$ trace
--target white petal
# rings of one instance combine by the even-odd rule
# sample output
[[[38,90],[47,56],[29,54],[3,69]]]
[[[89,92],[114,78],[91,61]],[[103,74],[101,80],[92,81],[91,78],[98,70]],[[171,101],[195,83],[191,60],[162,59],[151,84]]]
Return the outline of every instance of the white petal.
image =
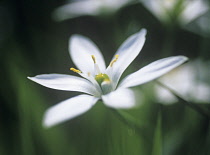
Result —
[[[141,1],[142,3],[145,7],[146,8],[155,16],[159,19],[162,20],[166,19],[165,18],[168,14],[166,13],[166,9],[168,9],[164,7],[164,0],[163,1],[161,0],[143,0]],[[170,3],[173,4],[173,3],[174,2]]]
[[[202,60],[198,59],[197,60],[191,61],[185,65],[179,67],[161,77],[157,80],[159,81],[176,92],[177,92],[184,98],[189,101],[197,102],[210,103],[210,87],[207,83],[207,78],[210,74],[209,67],[210,69],[210,62],[203,62]],[[165,100],[166,103],[169,100]]]
[[[105,105],[106,105],[113,108],[118,108],[125,109],[134,107],[136,103],[135,100],[135,95],[133,91],[129,89],[120,89],[122,88],[118,89],[117,90],[110,93],[102,96],[102,99]]]
[[[170,57],[162,59],[159,60],[154,62],[131,74],[124,78],[122,82],[120,83],[119,87],[125,87],[123,88],[135,86],[148,82],[157,78],[173,69],[188,60],[188,58],[184,56],[173,56],[175,57]]]
[[[103,6],[105,6],[107,10],[107,11],[116,10],[131,2],[130,0],[104,0],[100,2],[103,2]]]
[[[177,102],[178,100],[169,90],[158,85],[155,85],[155,94],[157,102],[167,105],[169,105]]]
[[[85,1],[76,1],[72,3],[62,6],[55,10],[54,14],[53,15],[54,19],[58,21],[65,20],[70,18],[74,18],[79,16],[88,15],[97,15],[99,13],[101,6],[101,2],[99,1],[87,0],[83,0]]]
[[[105,81],[101,83],[101,88],[103,92],[103,94],[107,94],[113,90],[112,84],[111,81]]]
[[[193,98],[193,101],[206,103],[210,103],[210,86],[208,84],[200,82],[198,82],[197,85],[197,87],[193,89],[191,89],[191,95],[190,93],[192,100]]]
[[[95,73],[94,70],[94,63],[92,59],[91,55],[94,55],[96,59],[96,63],[97,63],[102,73],[105,69],[105,62],[103,57],[101,53],[95,44],[89,39],[83,36],[79,35],[73,35],[70,40],[69,48],[70,54],[70,55],[74,63],[83,73],[87,74],[91,73],[92,75]]]
[[[72,91],[77,91],[86,93],[97,96],[100,96],[100,94],[99,92],[90,81],[87,80],[79,77],[69,75],[57,74],[45,74],[41,75],[38,75],[34,77],[27,77],[31,80],[37,83],[46,87],[59,90]]]
[[[44,116],[43,125],[46,127],[50,127],[65,121],[73,118],[86,112],[87,111],[97,102],[98,98],[92,97],[94,96],[84,95],[80,95],[75,97],[74,97],[61,102],[56,105],[52,107],[47,110]]]
[[[145,40],[146,31],[147,30],[143,29],[141,31],[129,37],[121,46],[118,50],[115,55],[119,55],[119,57],[117,61],[113,64],[113,73],[112,77],[114,88],[115,88],[121,76],[124,71],[137,56],[140,52],[144,44]]]
[[[79,73],[79,74],[91,82],[97,90],[98,92],[98,93],[102,94],[102,92],[101,88],[98,83],[95,79],[95,76],[94,75],[90,75],[82,73]]]
[[[182,13],[182,22],[185,24],[189,22],[190,22],[203,14],[209,10],[209,7],[207,3],[206,4],[204,0],[195,0],[193,1],[189,1],[186,5],[186,7]]]

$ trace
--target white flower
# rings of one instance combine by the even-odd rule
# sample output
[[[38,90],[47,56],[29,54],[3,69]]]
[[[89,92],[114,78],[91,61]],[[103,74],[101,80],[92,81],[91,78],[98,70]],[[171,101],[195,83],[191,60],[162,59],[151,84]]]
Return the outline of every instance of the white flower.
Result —
[[[190,31],[199,34],[197,35],[201,35],[205,37],[210,37],[210,25],[209,27],[210,19],[210,11],[209,11],[203,15],[192,22],[185,27],[185,29],[186,29]]]
[[[177,18],[178,22],[183,25],[188,23],[205,13],[209,8],[205,0],[139,0],[142,1],[143,5],[161,21],[166,22],[170,20],[177,20],[174,18]]]
[[[131,0],[78,0],[60,7],[56,9],[53,15],[55,19],[59,21],[71,18],[73,18],[85,15],[89,15],[93,16],[98,15],[102,13],[111,13],[116,11],[127,4],[131,2]]]
[[[170,72],[161,77],[159,80],[162,83],[173,90],[174,90],[179,93],[180,96],[189,101],[206,103],[210,103],[210,86],[208,85],[209,75],[210,71],[209,70],[210,66],[210,62],[205,62],[205,63],[198,59],[198,60],[191,61],[191,62],[185,65],[181,66]],[[159,86],[155,87],[156,92],[156,96],[158,101],[164,104],[172,104],[176,102],[177,102],[177,100],[175,96],[168,90]]]
[[[31,80],[49,88],[68,91],[77,91],[87,93],[84,95],[80,95],[66,100],[48,109],[44,117],[44,125],[49,127],[62,122],[73,118],[89,110],[100,98],[106,106],[114,108],[130,108],[135,106],[135,99],[133,91],[128,88],[148,82],[157,78],[183,63],[188,59],[183,56],[176,56],[162,59],[154,62],[131,74],[126,77],[118,84],[120,78],[124,71],[137,56],[143,47],[145,40],[146,30],[142,29],[141,31],[129,37],[121,46],[117,51],[107,68],[103,57],[99,50],[93,42],[87,38],[79,35],[73,35],[70,40],[69,49],[71,58],[79,70],[72,68],[70,69],[85,78],[68,75],[56,74],[48,74],[38,75],[34,77],[29,77]]]

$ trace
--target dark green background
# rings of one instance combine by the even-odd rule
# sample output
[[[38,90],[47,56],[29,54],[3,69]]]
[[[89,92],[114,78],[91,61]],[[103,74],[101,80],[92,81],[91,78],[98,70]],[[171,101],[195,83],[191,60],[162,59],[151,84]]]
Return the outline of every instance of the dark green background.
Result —
[[[143,28],[147,29],[147,40],[140,54],[128,69],[123,76],[142,67],[144,65],[161,58],[174,55],[184,55],[188,57],[192,60],[199,58],[203,61],[210,61],[210,32],[205,32],[205,36],[188,31],[187,24],[184,29],[178,25],[175,20],[169,24],[160,23],[155,17],[140,4],[134,4],[123,8],[113,15],[108,16],[104,15],[95,17],[85,16],[60,22],[53,21],[52,16],[54,9],[66,3],[65,1],[45,0],[46,1],[36,0],[2,0],[0,3],[0,76],[1,81],[0,106],[0,154],[3,155],[39,155],[43,154],[56,155],[66,154],[79,155],[160,155],[175,155],[179,154],[188,155],[206,155],[210,154],[210,137],[209,120],[191,108],[180,103],[167,106],[157,103],[151,90],[153,82],[137,87],[135,91],[141,91],[145,99],[140,108],[132,110],[125,110],[132,116],[142,125],[142,129],[136,129],[123,122],[109,109],[100,102],[92,109],[83,115],[59,125],[49,129],[42,128],[42,117],[46,109],[55,104],[70,97],[80,94],[75,92],[63,92],[46,88],[32,82],[26,77],[46,73],[74,74],[68,68],[75,67],[70,58],[68,52],[68,45],[69,37],[74,33],[85,35],[95,42],[101,50],[108,65],[116,50],[127,37]],[[210,106],[197,103],[208,111]]]

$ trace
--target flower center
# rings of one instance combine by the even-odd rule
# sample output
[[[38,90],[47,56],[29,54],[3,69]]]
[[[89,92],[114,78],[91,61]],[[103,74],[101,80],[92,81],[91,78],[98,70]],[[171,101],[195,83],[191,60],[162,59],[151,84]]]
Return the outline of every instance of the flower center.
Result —
[[[91,55],[91,57],[94,63],[95,77],[95,79],[100,86],[104,81],[110,82],[110,79],[108,75],[106,74],[101,73],[100,69],[97,63],[96,64],[96,59],[94,55]]]
[[[97,84],[101,85],[101,83],[106,81],[109,82],[110,80],[109,76],[107,74],[103,74],[101,73],[96,75],[95,76],[95,80],[99,83]]]
[[[91,55],[91,57],[94,63],[95,77],[95,79],[100,86],[103,82],[106,82],[106,84],[110,84],[111,80],[109,76],[107,74],[101,73],[100,69],[97,63],[96,64],[96,59],[94,55]],[[114,63],[118,60],[119,55],[115,55],[115,59],[114,59],[110,62],[109,67],[110,67],[112,68]],[[79,74],[83,74],[83,72],[79,70],[74,68],[70,68],[70,70]],[[91,76],[89,71],[88,74],[89,78]]]
[[[91,55],[92,59],[94,63],[95,72],[96,74],[95,75],[95,79],[98,83],[100,85],[104,82],[110,83],[111,81],[108,75],[106,74],[101,73],[98,65],[96,62],[96,59],[94,55]],[[111,61],[109,66],[112,67],[113,67],[113,65],[118,59],[119,55],[116,55],[114,60]]]

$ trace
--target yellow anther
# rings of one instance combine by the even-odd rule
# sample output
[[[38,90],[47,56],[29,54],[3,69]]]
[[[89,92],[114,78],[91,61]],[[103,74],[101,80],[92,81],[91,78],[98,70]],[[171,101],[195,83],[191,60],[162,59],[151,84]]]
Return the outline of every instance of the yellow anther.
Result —
[[[81,71],[74,68],[70,68],[71,71],[78,73],[83,73]]]
[[[110,66],[112,67],[114,63],[118,60],[119,56],[120,55],[115,55],[115,59],[110,62]]]
[[[91,55],[93,62],[96,63],[96,59],[94,55]]]

